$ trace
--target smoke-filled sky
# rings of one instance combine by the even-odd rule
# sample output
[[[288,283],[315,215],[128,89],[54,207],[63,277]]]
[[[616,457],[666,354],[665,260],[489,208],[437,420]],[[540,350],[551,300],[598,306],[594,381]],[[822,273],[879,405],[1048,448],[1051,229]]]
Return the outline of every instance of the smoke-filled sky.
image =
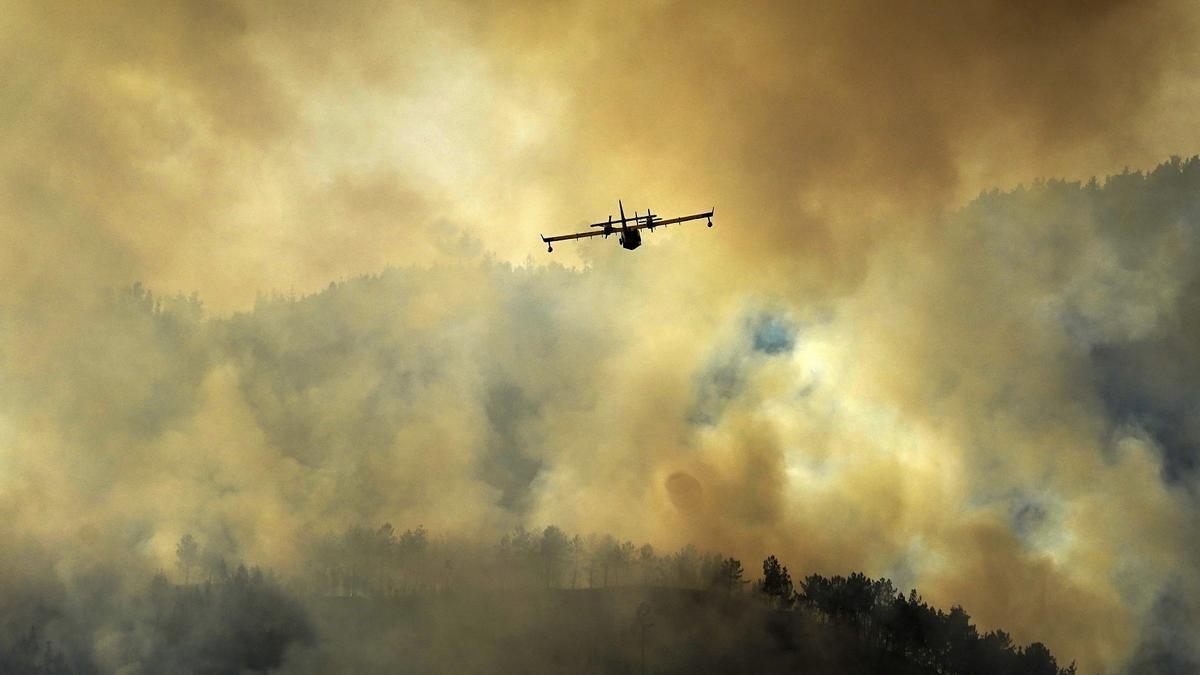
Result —
[[[8,2],[0,16],[0,534],[44,553],[0,557],[1,588],[29,570],[70,579],[97,560],[169,569],[179,535],[188,530],[286,572],[305,533],[365,522],[421,523],[448,536],[484,537],[517,524],[616,534],[668,547],[691,543],[755,560],[774,552],[799,572],[887,575],[943,607],[962,603],[983,628],[1006,627],[1020,642],[1039,640],[1086,671],[1118,670],[1155,649],[1182,651],[1200,626],[1198,451],[1200,443],[1199,167],[1175,162],[1152,174],[1106,177],[1200,152],[1197,8],[1187,2],[755,3]],[[549,257],[536,235],[567,232],[613,213],[617,201],[668,216],[716,208],[716,228],[691,224],[649,234],[639,251],[621,251],[612,240],[563,244]],[[176,300],[177,319],[150,321],[129,307],[134,282],[162,297],[197,294],[206,319]]]

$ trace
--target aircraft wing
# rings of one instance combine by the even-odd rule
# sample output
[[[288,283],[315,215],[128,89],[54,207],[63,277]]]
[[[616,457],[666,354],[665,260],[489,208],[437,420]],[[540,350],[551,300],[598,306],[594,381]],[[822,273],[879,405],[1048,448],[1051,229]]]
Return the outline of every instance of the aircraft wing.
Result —
[[[543,242],[550,243],[558,241],[578,239],[605,235],[606,233],[601,230],[594,231],[582,232],[571,234],[548,237],[542,236],[541,238]],[[615,234],[618,232],[614,231],[609,234]]]
[[[655,228],[688,221],[711,218],[714,212],[711,210],[707,212],[680,217],[661,220],[656,219],[652,222],[648,222],[642,219],[636,226],[630,226],[629,229],[636,229]]]

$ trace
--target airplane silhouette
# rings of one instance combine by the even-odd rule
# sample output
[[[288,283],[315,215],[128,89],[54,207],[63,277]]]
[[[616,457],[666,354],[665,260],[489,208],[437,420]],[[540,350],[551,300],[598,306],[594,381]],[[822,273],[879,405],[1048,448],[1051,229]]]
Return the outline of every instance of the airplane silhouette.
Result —
[[[665,220],[649,211],[644,215],[638,215],[636,211],[633,219],[627,218],[623,209],[623,203],[619,200],[620,221],[614,221],[613,216],[609,215],[607,222],[591,224],[590,228],[602,228],[597,231],[589,231],[549,237],[541,236],[542,241],[548,245],[548,253],[553,251],[552,242],[602,236],[607,237],[611,234],[619,234],[619,244],[627,250],[633,250],[641,246],[641,234],[639,230],[648,229],[652,232],[655,228],[693,220],[708,219],[708,228],[713,226],[712,217],[715,210]]]

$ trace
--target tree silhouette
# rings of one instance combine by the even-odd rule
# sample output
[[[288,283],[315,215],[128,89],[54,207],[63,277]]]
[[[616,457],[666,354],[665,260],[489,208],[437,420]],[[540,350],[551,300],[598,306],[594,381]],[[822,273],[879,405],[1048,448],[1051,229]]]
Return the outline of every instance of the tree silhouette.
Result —
[[[572,589],[577,587],[579,568],[580,562],[582,561],[585,549],[585,544],[583,538],[577,534],[569,541],[568,552],[571,562],[572,575],[571,580],[571,587]]]
[[[693,588],[698,586],[697,581],[699,557],[699,553],[694,545],[688,544],[670,557],[669,563],[670,573],[673,577],[673,582],[680,587]]]
[[[1018,657],[1021,672],[1031,675],[1057,675],[1061,672],[1057,665],[1056,660],[1042,643],[1034,642],[1020,652]],[[1068,667],[1068,672],[1073,674],[1075,670],[1074,663]]]
[[[184,584],[190,583],[190,572],[196,566],[199,561],[199,547],[191,534],[187,533],[181,539],[177,545],[176,551],[177,559],[177,564],[184,577]]]
[[[742,562],[731,557],[722,561],[717,570],[716,575],[713,580],[714,585],[724,589],[729,593],[740,591],[743,584],[748,583],[748,580],[743,579],[744,572]]]
[[[610,572],[619,559],[620,554],[619,545],[611,535],[605,535],[594,542],[591,563],[592,573],[590,581],[592,586],[595,586],[596,577],[598,571],[603,587],[608,588]]]
[[[395,553],[394,560],[399,566],[402,574],[407,575],[413,581],[420,581],[416,571],[420,568],[418,564],[428,546],[428,534],[423,525],[418,525],[417,528],[408,530],[399,535],[393,548]]]
[[[630,541],[626,541],[619,546],[616,557],[617,565],[625,584],[630,584],[630,571],[637,556],[638,550],[636,546]]]
[[[772,555],[763,561],[763,579],[760,589],[767,597],[768,601],[772,606],[784,608],[791,606],[795,594],[789,572],[786,566],[782,566],[776,556]]]
[[[542,574],[544,583],[547,588],[557,585],[559,579],[561,566],[570,549],[570,542],[561,529],[551,524],[543,532],[539,545],[539,550],[542,563]]]
[[[206,546],[200,557],[199,567],[205,572],[208,583],[220,582],[227,580],[229,575],[227,563],[224,556],[217,550],[210,546]]]
[[[643,585],[649,585],[655,562],[655,553],[652,545],[648,543],[639,548],[638,555],[639,566],[641,573],[641,581]]]
[[[374,539],[371,544],[370,554],[376,571],[377,587],[379,592],[386,595],[390,592],[391,580],[387,573],[392,563],[397,545],[394,528],[390,523],[385,523],[376,531]]]

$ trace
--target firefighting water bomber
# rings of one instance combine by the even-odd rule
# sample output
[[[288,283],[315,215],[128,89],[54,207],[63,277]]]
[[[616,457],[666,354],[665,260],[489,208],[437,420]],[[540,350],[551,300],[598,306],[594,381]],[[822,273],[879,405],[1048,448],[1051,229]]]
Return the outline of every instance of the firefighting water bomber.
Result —
[[[548,245],[548,252],[553,252],[553,242],[601,236],[606,237],[617,233],[619,245],[628,250],[633,250],[639,247],[642,241],[640,230],[647,229],[651,231],[657,228],[694,220],[707,219],[707,227],[713,227],[712,217],[715,209],[700,213],[667,219],[663,219],[648,210],[643,216],[635,212],[634,218],[627,218],[623,208],[623,203],[619,200],[620,219],[615,221],[612,215],[608,215],[608,221],[589,225],[592,230],[569,234],[549,237],[541,236],[542,241]]]

